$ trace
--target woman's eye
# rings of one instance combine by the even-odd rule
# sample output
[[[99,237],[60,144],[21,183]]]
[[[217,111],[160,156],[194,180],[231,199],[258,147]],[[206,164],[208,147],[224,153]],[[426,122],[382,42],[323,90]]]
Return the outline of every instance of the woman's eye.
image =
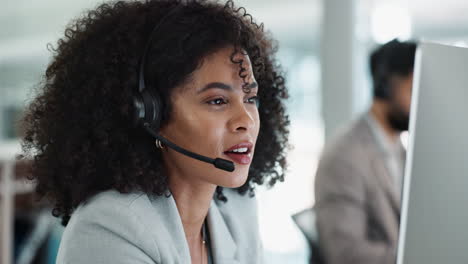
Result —
[[[214,99],[207,102],[208,104],[215,105],[220,105],[225,104],[228,102],[225,99],[221,98],[216,98],[218,99]]]
[[[254,97],[251,97],[247,99],[247,103],[249,103],[254,104],[258,106],[259,104],[259,100],[257,96],[252,96]]]

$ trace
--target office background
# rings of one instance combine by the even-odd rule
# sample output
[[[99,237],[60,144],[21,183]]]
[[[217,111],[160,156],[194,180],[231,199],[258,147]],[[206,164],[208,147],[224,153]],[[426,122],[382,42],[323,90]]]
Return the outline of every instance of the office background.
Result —
[[[291,119],[291,142],[293,147],[289,155],[290,168],[286,180],[271,190],[260,189],[258,193],[260,213],[260,223],[267,263],[306,263],[309,251],[306,241],[291,219],[290,215],[313,205],[313,185],[315,169],[323,145],[339,128],[365,110],[370,101],[370,85],[367,66],[367,54],[376,45],[394,38],[424,40],[463,46],[468,45],[468,1],[450,0],[288,0],[237,0],[237,4],[245,7],[258,22],[262,22],[279,42],[279,59],[287,74],[291,97],[288,103]],[[53,46],[62,34],[66,24],[85,9],[94,7],[101,1],[91,0],[68,1],[54,0],[35,1],[29,0],[3,0],[0,12],[0,160],[2,165],[0,182],[1,198],[1,249],[20,245],[9,241],[15,232],[5,230],[15,214],[21,213],[13,207],[16,192],[28,193],[32,189],[30,185],[15,185],[14,177],[7,185],[6,175],[9,171],[5,164],[20,152],[19,140],[20,132],[15,122],[21,115],[24,107],[34,94],[34,87],[39,81],[50,58],[50,52],[46,49],[49,42]],[[60,229],[41,211],[34,214],[33,227],[24,236],[26,241],[33,231],[47,233],[50,252],[46,254],[44,263],[53,259],[53,250],[60,236]],[[33,246],[23,249],[23,263],[30,263],[34,257]],[[6,255],[2,252],[4,262]]]

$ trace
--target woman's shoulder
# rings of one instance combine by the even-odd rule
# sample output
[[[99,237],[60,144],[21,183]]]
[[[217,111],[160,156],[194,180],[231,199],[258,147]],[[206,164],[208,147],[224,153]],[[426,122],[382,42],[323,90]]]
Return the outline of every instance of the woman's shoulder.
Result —
[[[72,215],[70,221],[67,226],[72,226],[80,222],[91,220],[94,222],[105,222],[116,217],[120,220],[135,220],[137,217],[152,206],[146,194],[139,192],[123,193],[113,190],[108,190],[99,193],[79,205]]]
[[[159,250],[153,239],[148,237],[147,220],[144,213],[151,210],[151,204],[147,195],[143,193],[120,193],[116,191],[105,191],[96,195],[78,207],[72,215],[63,235],[58,258],[58,263],[91,263],[93,259],[99,258],[105,263],[123,254],[121,260],[125,263],[127,255],[135,258],[149,260],[144,263],[159,263]]]
[[[151,202],[146,194],[139,192],[123,193],[113,190],[108,190],[97,194],[81,204],[73,213],[65,231],[75,235],[81,229],[91,230],[96,229],[97,231],[100,227],[113,228],[115,232],[120,232],[120,227],[126,226],[130,228],[134,228],[133,232],[142,232],[142,230],[136,230],[140,226],[145,223],[145,213],[151,210]]]
[[[93,213],[93,214],[97,211],[117,209],[131,209],[145,204],[149,206],[150,204],[148,197],[145,193],[139,192],[121,193],[115,190],[109,190],[100,192],[81,204],[74,213],[73,215],[85,215],[89,213]],[[121,212],[118,213],[121,214]]]

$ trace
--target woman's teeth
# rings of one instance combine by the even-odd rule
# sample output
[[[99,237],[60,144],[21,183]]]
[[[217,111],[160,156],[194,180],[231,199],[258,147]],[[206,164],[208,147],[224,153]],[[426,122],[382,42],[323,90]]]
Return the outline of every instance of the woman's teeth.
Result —
[[[247,152],[248,148],[244,147],[245,148],[241,148],[235,149],[229,152],[239,153],[243,153]]]

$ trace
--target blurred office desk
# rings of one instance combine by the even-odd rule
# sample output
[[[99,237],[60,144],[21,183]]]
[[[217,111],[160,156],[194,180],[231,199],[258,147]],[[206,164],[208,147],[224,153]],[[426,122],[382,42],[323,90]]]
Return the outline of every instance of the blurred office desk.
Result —
[[[0,261],[1,264],[19,263],[33,263],[49,232],[50,232],[52,225],[50,210],[46,204],[37,202],[34,192],[35,185],[28,179],[30,162],[26,161],[17,161],[13,160],[0,160]]]

